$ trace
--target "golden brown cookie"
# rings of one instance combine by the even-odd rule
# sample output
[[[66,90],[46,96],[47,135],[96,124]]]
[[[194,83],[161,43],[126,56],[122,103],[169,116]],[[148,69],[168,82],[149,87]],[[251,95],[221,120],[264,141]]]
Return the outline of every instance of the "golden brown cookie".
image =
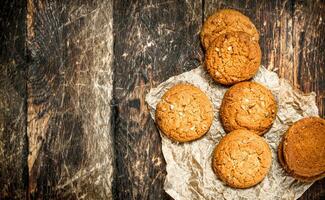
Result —
[[[251,79],[257,72],[261,63],[261,52],[260,47],[258,43],[252,39],[250,35],[244,32],[229,32],[220,35],[212,42],[208,49],[206,53],[205,60],[205,65],[207,70],[212,78],[217,82],[221,84],[227,85],[231,85],[245,80]]]
[[[234,130],[241,129],[246,129],[251,131],[259,135],[263,134],[271,127],[276,116],[277,111],[277,107],[275,99],[270,90],[258,83],[254,82],[242,82],[233,86],[225,93],[220,109],[220,118],[224,128],[226,132],[230,132]]]
[[[164,134],[169,138],[175,141],[182,142],[186,142],[190,141],[195,140],[203,136],[209,129],[212,123],[213,117],[213,107],[211,102],[209,98],[198,88],[192,85],[188,84],[178,84],[169,89],[163,96],[161,100],[157,105],[155,119],[156,117],[156,122]]]
[[[294,123],[288,130],[284,136],[282,143],[280,143],[278,150],[278,155],[280,162],[284,168],[290,175],[299,180],[309,182],[317,180],[325,177],[325,120],[321,118],[315,117],[309,117],[300,120]]]
[[[245,32],[251,36],[254,40],[259,41],[259,34],[256,28],[249,18],[241,13],[235,10],[231,9],[224,9],[218,11],[212,15],[204,22],[200,36],[201,36],[201,41],[204,48],[207,49],[210,45],[215,39],[218,35],[228,32],[233,32],[240,31]]]
[[[272,159],[271,151],[266,141],[261,137],[247,130],[236,130],[223,137],[215,149],[212,163],[213,169],[217,176],[228,185],[235,188],[247,188],[255,185],[262,181],[267,174],[269,170],[271,165]]]

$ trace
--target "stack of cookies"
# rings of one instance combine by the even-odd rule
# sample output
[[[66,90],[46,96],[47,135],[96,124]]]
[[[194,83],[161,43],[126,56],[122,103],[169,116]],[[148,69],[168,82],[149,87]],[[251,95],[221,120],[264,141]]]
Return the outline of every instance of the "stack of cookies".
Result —
[[[284,135],[281,142],[278,147],[278,156],[279,160],[283,167],[290,175],[299,180],[306,182],[311,182],[325,177],[325,120],[317,117],[309,117],[300,120],[294,123],[287,131]]]
[[[204,24],[201,33],[201,41],[205,51],[205,66],[207,71],[216,83],[231,86],[226,92],[221,103],[219,115],[224,129],[227,133],[217,145],[212,157],[212,167],[217,176],[228,185],[235,188],[247,188],[255,185],[262,181],[269,171],[272,161],[272,156],[270,148],[263,136],[271,127],[276,117],[277,105],[275,98],[270,90],[261,84],[249,81],[257,72],[261,63],[261,51],[258,43],[259,37],[258,31],[248,17],[235,10],[227,9],[217,12],[208,18]],[[186,83],[181,83],[170,88],[163,96],[161,100],[157,105],[155,116],[157,125],[168,138],[177,142],[189,142],[203,137],[209,130],[214,117],[213,104],[207,95],[196,86]],[[279,149],[279,159],[286,170],[294,177],[300,180],[311,181],[324,177],[325,167],[325,123],[323,119],[314,117],[301,124],[299,122],[291,127],[285,135],[283,142]],[[316,129],[310,124],[317,123]],[[314,154],[308,158],[309,152]],[[317,132],[317,128],[323,131]],[[302,158],[298,159],[302,154]]]
[[[237,11],[229,9],[224,9],[214,14],[207,19],[203,26],[201,33],[201,42],[206,52],[205,59],[205,65],[207,70],[213,79],[218,83],[226,85],[232,85],[239,82],[251,79],[257,72],[261,63],[261,50],[259,44],[258,45],[259,35],[256,28],[249,18]]]

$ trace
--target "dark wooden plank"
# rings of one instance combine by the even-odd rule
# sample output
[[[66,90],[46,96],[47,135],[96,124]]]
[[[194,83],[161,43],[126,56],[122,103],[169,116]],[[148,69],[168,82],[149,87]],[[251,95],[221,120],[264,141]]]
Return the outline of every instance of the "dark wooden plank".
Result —
[[[325,199],[325,182],[323,178],[322,180],[316,181],[299,199],[300,200],[321,200]]]
[[[22,199],[26,198],[26,190],[28,182],[27,154],[28,150],[26,136],[26,81],[25,77],[26,69],[26,47],[25,43],[26,33],[26,3],[22,0],[10,0],[1,2],[0,13],[0,199]]]
[[[84,0],[74,1],[40,1],[28,0],[28,38],[27,42],[31,60],[28,72],[28,124],[29,154],[28,160],[29,172],[29,192],[32,199],[111,199],[111,182],[112,172],[108,169],[112,168],[112,148],[110,132],[110,103],[112,87],[111,69],[113,45],[112,30],[112,4],[111,0],[101,1]]]
[[[294,62],[294,68],[297,72],[296,77],[296,86],[300,86],[300,89],[306,92],[316,92],[317,96],[317,101],[321,116],[325,118],[325,58],[324,54],[325,50],[325,41],[324,37],[325,31],[325,1],[300,1],[296,0],[294,6],[293,28]]]
[[[299,88],[305,92],[315,91],[317,95],[317,102],[320,112],[321,117],[325,117],[325,100],[324,96],[325,86],[325,59],[324,55],[325,47],[325,42],[324,38],[325,30],[325,26],[324,22],[325,16],[325,3],[321,1],[302,1],[288,0],[284,1],[280,0],[272,1],[228,1],[205,0],[204,12],[205,18],[216,10],[222,8],[233,8],[238,10],[250,17],[260,32],[260,43],[263,55],[262,64],[272,70],[277,72],[280,76],[290,81],[294,87]],[[322,199],[325,194],[324,188],[325,180],[322,180],[315,183],[300,199]]]
[[[114,67],[113,88],[115,111],[115,130],[114,135],[116,163],[116,173],[114,181],[113,192],[116,199],[164,199],[169,198],[162,188],[165,177],[165,163],[161,151],[161,140],[153,121],[149,115],[149,111],[145,100],[145,96],[151,88],[169,77],[197,67],[202,59],[202,53],[198,36],[202,21],[202,6],[200,1],[193,0],[185,1],[161,1],[157,0],[147,1],[126,1],[114,0],[114,9]]]

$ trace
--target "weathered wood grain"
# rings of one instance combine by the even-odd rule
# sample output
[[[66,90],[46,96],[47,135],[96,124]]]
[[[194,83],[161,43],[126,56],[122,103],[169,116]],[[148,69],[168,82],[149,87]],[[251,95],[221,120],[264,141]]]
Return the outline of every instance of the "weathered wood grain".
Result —
[[[123,1],[115,0],[114,5],[114,37],[115,41],[114,52],[114,87],[113,91],[115,110],[115,130],[114,135],[116,163],[116,173],[113,188],[113,192],[116,199],[169,199],[168,195],[163,191],[163,184],[165,177],[165,163],[161,151],[161,140],[156,127],[149,114],[149,110],[145,101],[145,96],[152,87],[172,76],[197,67],[202,60],[202,53],[198,36],[202,20],[202,6],[200,1],[191,0],[187,1],[161,1],[157,0],[145,1]]]
[[[295,1],[293,16],[293,39],[294,68],[297,72],[295,78],[296,79],[295,86],[300,86],[300,89],[306,92],[316,92],[317,96],[317,101],[321,116],[325,118],[325,55],[324,57],[325,49],[325,1],[316,0],[318,1]]]
[[[111,108],[110,104],[112,87],[112,73],[111,69],[113,48],[112,27],[112,4],[111,0],[101,1],[39,1],[29,0],[27,5],[28,11],[27,22],[28,26],[27,45],[31,59],[28,71],[28,82],[27,86],[28,94],[28,126],[27,130],[29,143],[28,165],[29,169],[29,192],[32,199],[111,199],[112,159],[112,145],[110,132],[111,128],[110,122]]]
[[[16,0],[14,1],[2,1],[0,8],[0,199],[22,199],[26,198],[26,190],[28,182],[27,161],[27,154],[28,150],[26,136],[26,81],[25,77],[26,69],[26,48],[25,44],[26,32],[26,22],[25,18],[26,14],[26,3],[22,0]]]
[[[216,10],[222,8],[233,8],[238,10],[250,17],[260,32],[260,43],[263,55],[262,64],[271,70],[277,72],[280,76],[290,81],[294,87],[299,88],[305,92],[315,92],[317,95],[317,102],[321,117],[325,117],[325,59],[324,55],[325,49],[325,41],[324,37],[325,33],[325,3],[321,1],[298,1],[294,0],[258,1],[228,1],[205,0],[204,12],[205,18]],[[309,190],[308,189],[300,199],[321,199],[325,194],[324,186],[325,180],[317,181]]]

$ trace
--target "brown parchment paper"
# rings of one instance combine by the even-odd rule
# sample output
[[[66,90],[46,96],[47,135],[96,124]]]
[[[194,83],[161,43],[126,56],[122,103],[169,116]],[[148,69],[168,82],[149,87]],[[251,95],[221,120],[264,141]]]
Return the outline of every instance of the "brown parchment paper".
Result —
[[[298,199],[312,184],[303,183],[295,180],[286,174],[279,164],[276,153],[279,142],[281,137],[292,123],[306,116],[318,116],[318,109],[315,102],[315,93],[305,94],[297,90],[294,90],[287,80],[279,79],[276,73],[265,69],[262,65],[257,75],[251,80],[261,83],[271,89],[277,100],[278,106],[278,111],[276,119],[272,127],[264,136],[272,150],[272,165],[267,177],[261,183],[254,187],[247,189],[234,189],[227,186],[216,177],[211,168],[211,158],[214,147],[225,134],[219,119],[219,108],[224,94],[227,88],[213,82],[201,65],[194,70],[175,76],[160,84],[157,88],[153,88],[146,96],[146,100],[149,105],[152,118],[154,118],[154,114],[156,106],[163,94],[172,86],[181,82],[188,82],[198,87],[208,95],[213,103],[215,114],[212,126],[207,134],[202,138],[193,142],[180,144],[171,141],[161,133],[163,154],[167,164],[166,168],[167,172],[164,188],[167,193],[176,200],[217,199]]]

